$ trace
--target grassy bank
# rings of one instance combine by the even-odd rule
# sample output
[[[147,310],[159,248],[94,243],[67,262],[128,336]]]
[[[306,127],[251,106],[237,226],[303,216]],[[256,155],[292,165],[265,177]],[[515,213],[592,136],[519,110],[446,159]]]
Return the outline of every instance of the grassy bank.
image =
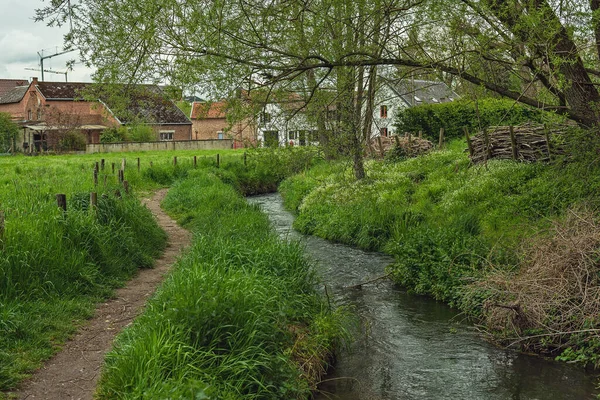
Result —
[[[193,246],[180,260],[157,294],[151,299],[144,314],[129,328],[119,336],[112,352],[108,355],[98,391],[99,398],[182,398],[255,399],[306,398],[319,375],[330,352],[344,337],[339,318],[332,313],[315,290],[315,278],[299,244],[282,242],[271,230],[267,217],[255,207],[249,205],[232,186],[223,183],[219,175],[234,179],[230,172],[204,170],[190,172],[188,178],[175,183],[164,202],[164,207],[195,234]],[[243,185],[247,178],[236,180],[234,187]]]
[[[140,268],[149,268],[165,244],[165,235],[154,221],[150,212],[132,195],[115,196],[117,186],[113,184],[96,188],[86,174],[76,166],[64,165],[60,162],[43,165],[38,160],[31,165],[25,160],[11,168],[9,163],[2,164],[0,199],[0,209],[5,215],[5,229],[0,241],[0,390],[12,389],[19,381],[54,353],[83,319],[90,317],[97,302],[109,296],[113,288],[121,285]],[[56,205],[55,193],[67,194],[67,212],[63,213]],[[95,210],[89,206],[90,191],[98,191],[98,204]]]
[[[394,255],[396,261],[389,271],[396,282],[416,293],[429,295],[457,307],[484,322],[491,334],[504,343],[566,359],[599,364],[593,353],[598,346],[596,300],[586,296],[598,282],[596,262],[600,243],[598,232],[581,237],[582,226],[598,226],[595,222],[600,190],[599,167],[588,152],[598,147],[581,139],[578,148],[571,148],[568,159],[556,160],[553,165],[516,163],[509,161],[490,161],[486,165],[472,166],[464,152],[466,145],[460,141],[451,143],[448,149],[417,158],[396,161],[371,161],[367,163],[368,179],[358,182],[353,179],[348,165],[341,163],[320,165],[303,174],[288,179],[280,187],[287,206],[299,213],[294,226],[300,231],[371,250],[379,250]],[[578,248],[555,240],[565,232],[586,246]],[[544,261],[533,254],[553,254]],[[550,295],[557,292],[562,293],[558,299]],[[539,264],[548,265],[542,273]],[[557,281],[568,282],[558,288]],[[579,291],[569,289],[578,287],[586,288]],[[548,259],[564,261],[548,263]]]

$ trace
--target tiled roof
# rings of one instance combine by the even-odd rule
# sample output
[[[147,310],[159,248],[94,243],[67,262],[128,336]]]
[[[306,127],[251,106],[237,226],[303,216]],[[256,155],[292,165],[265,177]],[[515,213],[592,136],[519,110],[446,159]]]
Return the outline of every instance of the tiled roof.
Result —
[[[437,81],[417,80],[406,79],[399,82],[386,81],[390,87],[390,88],[410,106],[422,104],[432,104],[449,102],[461,98],[449,86],[442,82]]]
[[[218,102],[194,102],[192,106],[193,106],[191,116],[192,119],[222,119],[226,118],[226,113],[227,103],[224,101],[220,101]]]
[[[188,118],[172,101],[167,98],[158,86],[152,85],[138,85],[129,89],[123,85],[123,90],[130,95],[124,108],[119,108],[111,100],[100,95],[100,100],[102,100],[114,115],[124,124],[131,122],[135,119],[140,119],[146,123],[167,124],[192,124]],[[92,84],[86,83],[44,82],[39,82],[37,88],[47,100],[60,100],[64,101],[75,100],[83,100],[84,90],[92,87]]]
[[[21,101],[28,90],[29,86],[19,86],[6,93],[0,97],[0,104],[17,103]]]
[[[84,89],[90,86],[90,84],[84,83],[51,82],[47,82],[38,82],[37,87],[43,96],[48,100],[68,100],[83,99],[82,92]]]
[[[30,83],[26,80],[20,79],[0,79],[0,98],[5,94],[11,91],[15,88],[19,86],[28,86],[29,84]]]

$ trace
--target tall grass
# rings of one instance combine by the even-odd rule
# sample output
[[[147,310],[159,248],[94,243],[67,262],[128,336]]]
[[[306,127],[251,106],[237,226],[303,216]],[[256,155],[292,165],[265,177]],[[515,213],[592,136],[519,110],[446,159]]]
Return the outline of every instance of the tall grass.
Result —
[[[428,294],[457,306],[467,301],[477,303],[476,299],[465,299],[460,288],[467,282],[481,276],[491,264],[499,264],[508,269],[516,268],[518,258],[515,250],[524,238],[547,226],[550,219],[561,215],[568,206],[598,193],[599,185],[582,185],[581,169],[573,164],[559,167],[567,174],[559,174],[557,165],[529,164],[492,160],[485,165],[471,166],[465,153],[463,141],[455,141],[446,150],[399,162],[367,162],[368,179],[358,182],[353,179],[349,168],[341,164],[319,166],[305,174],[288,179],[279,186],[287,205],[299,213],[294,225],[300,231],[371,250],[380,250],[395,255],[397,262],[390,270],[397,281],[417,293]],[[593,171],[588,171],[590,184],[596,180]],[[475,304],[462,304],[465,309],[473,310]]]
[[[164,207],[195,233],[193,247],[180,260],[157,294],[150,301],[144,314],[119,337],[112,352],[108,354],[98,392],[99,398],[176,398],[257,399],[306,398],[310,392],[308,360],[317,355],[319,370],[334,345],[344,336],[338,317],[334,317],[315,290],[316,279],[299,243],[282,242],[272,231],[267,217],[255,207],[247,204],[234,188],[222,182],[213,171],[191,171],[186,179],[175,184],[164,201]],[[306,331],[311,335],[299,334]]]

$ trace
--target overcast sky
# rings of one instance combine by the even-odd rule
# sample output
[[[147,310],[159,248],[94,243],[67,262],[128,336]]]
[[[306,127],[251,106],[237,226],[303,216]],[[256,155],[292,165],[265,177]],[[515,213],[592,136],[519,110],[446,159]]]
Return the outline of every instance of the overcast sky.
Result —
[[[34,76],[41,77],[40,72],[32,71],[24,68],[39,68],[39,57],[37,52],[44,49],[44,56],[62,50],[63,36],[66,31],[65,27],[61,28],[51,28],[42,23],[33,21],[34,9],[42,7],[45,3],[40,0],[0,0],[0,78],[28,79]],[[72,59],[78,59],[78,52],[74,52],[44,60],[44,69],[48,69],[61,72],[66,71],[65,63]],[[73,71],[68,71],[68,80],[72,82],[91,82],[91,70],[80,64],[75,64]],[[64,75],[60,74],[45,73],[45,81],[64,81]]]

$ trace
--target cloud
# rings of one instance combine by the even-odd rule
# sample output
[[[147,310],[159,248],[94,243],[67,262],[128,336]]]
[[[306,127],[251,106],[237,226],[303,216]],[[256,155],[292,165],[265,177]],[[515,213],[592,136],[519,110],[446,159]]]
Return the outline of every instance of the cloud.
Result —
[[[43,22],[34,22],[33,17],[36,9],[46,5],[40,0],[1,0],[2,4],[0,15],[0,78],[25,78],[35,76],[40,76],[38,72],[25,70],[25,68],[37,67],[39,63],[38,51],[44,50],[46,55],[61,49],[63,44],[63,35],[67,32],[66,28],[47,27]],[[67,61],[77,57],[77,53],[71,53],[45,60],[45,68],[60,71],[66,71],[65,65]],[[75,70],[69,73],[69,81],[89,81],[92,71],[81,64],[75,64]],[[49,74],[45,79],[62,80],[64,76]]]

